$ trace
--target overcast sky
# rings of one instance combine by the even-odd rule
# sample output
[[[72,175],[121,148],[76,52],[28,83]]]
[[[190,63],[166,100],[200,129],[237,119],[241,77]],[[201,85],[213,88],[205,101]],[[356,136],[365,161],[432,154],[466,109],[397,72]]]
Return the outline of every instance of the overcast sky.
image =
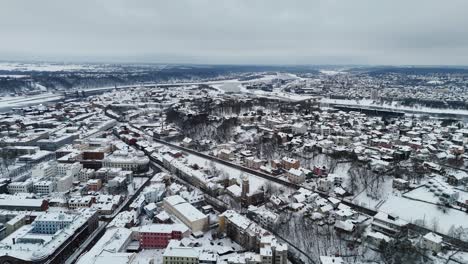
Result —
[[[346,0],[182,0],[79,0],[75,1],[53,0],[2,0],[0,11],[0,60],[29,60],[94,61],[129,62],[232,64],[347,64],[468,65],[468,0]]]

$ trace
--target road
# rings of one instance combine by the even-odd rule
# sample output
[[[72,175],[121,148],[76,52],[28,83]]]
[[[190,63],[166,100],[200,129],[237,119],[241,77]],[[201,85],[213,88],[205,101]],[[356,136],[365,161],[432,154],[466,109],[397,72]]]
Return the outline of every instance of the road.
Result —
[[[100,222],[98,227],[77,249],[68,257],[67,261],[65,261],[65,264],[71,264],[75,262],[78,258],[89,246],[92,241],[97,241],[103,235],[106,228],[108,224],[107,222]]]
[[[72,264],[76,262],[80,256],[95,244],[105,233],[105,229],[109,223],[115,218],[115,216],[129,206],[138,196],[141,192],[150,182],[150,178],[147,178],[146,180],[129,199],[126,200],[126,202],[122,203],[119,208],[117,208],[112,217],[106,219],[106,222],[101,222],[100,226],[85,240],[67,260],[65,263],[68,264]]]

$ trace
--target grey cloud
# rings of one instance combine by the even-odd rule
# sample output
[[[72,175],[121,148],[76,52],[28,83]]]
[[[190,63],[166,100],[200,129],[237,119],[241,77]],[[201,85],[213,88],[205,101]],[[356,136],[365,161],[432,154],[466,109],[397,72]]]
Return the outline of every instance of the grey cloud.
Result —
[[[32,1],[20,0],[4,0],[0,9],[0,59],[101,60],[105,61],[142,62],[282,64],[335,64],[339,63],[386,64],[468,64],[468,16],[464,15],[468,7],[468,1],[462,0],[441,1],[437,0],[400,0],[386,1],[364,0],[294,0],[290,1],[262,0],[168,0],[164,1],[88,0],[73,1],[53,0]]]

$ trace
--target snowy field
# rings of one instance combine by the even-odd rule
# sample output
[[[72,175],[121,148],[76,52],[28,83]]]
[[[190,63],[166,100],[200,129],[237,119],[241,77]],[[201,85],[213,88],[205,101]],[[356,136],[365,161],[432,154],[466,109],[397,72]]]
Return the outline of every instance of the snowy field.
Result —
[[[383,183],[381,183],[379,187],[380,189],[379,194],[382,196],[378,199],[376,199],[372,198],[366,190],[364,190],[359,193],[355,194],[355,196],[352,200],[353,203],[360,205],[364,207],[369,208],[374,210],[379,209],[379,206],[391,196],[393,192],[392,183],[391,177],[387,177]]]
[[[431,192],[429,190],[427,187],[422,186],[422,187],[417,188],[403,195],[406,197],[418,200],[425,201],[429,203],[438,203],[439,201],[438,197]]]
[[[402,219],[413,223],[417,220],[424,221],[427,228],[433,228],[434,223],[437,222],[438,229],[439,232],[447,234],[449,230],[452,226],[457,227],[461,226],[464,228],[468,228],[468,214],[458,210],[447,208],[446,213],[439,209],[437,205],[413,200],[404,197],[394,196],[390,196],[386,202],[382,204],[379,210],[384,212],[391,213],[398,216]]]
[[[88,70],[97,68],[93,65],[79,64],[73,64],[51,63],[23,63],[9,62],[0,63],[0,70],[9,71],[46,71],[50,72],[61,71],[67,71]]]
[[[425,191],[425,187],[418,188],[404,195],[421,200],[428,201],[426,202],[418,201],[406,198],[399,193],[392,190],[392,180],[386,180],[381,187],[381,193],[384,195],[378,199],[373,199],[364,191],[358,195],[353,200],[353,202],[359,205],[372,209],[381,211],[395,215],[406,221],[414,223],[420,221],[424,221],[426,227],[432,229],[434,225],[437,221],[438,231],[446,234],[452,226],[457,227],[461,226],[464,228],[468,228],[468,214],[458,210],[447,208],[445,213],[439,209],[437,205],[428,203],[434,201],[433,194]]]
[[[0,100],[0,111],[6,110],[10,110],[11,108],[20,107],[44,103],[62,99],[63,97],[62,95],[58,94],[49,93],[45,93],[45,94],[34,95],[30,96],[24,96],[6,97],[2,97]]]
[[[292,93],[280,92],[281,91],[268,92],[257,90],[252,93],[254,94],[261,97],[279,99],[287,100],[292,101],[301,101],[311,99],[315,98],[313,96],[309,96]]]
[[[393,102],[391,105],[387,104],[381,105],[373,104],[374,100],[368,99],[356,100],[338,99],[322,98],[320,103],[333,104],[337,104],[355,106],[373,107],[386,110],[407,111],[413,112],[417,112],[431,114],[451,114],[464,115],[468,116],[468,110],[456,109],[444,109],[425,107],[421,106],[417,107],[411,107],[407,106],[397,105],[397,102]]]

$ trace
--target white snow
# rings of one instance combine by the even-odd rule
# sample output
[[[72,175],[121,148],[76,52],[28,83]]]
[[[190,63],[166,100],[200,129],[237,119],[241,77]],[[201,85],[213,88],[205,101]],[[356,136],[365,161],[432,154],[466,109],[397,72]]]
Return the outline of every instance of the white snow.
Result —
[[[12,63],[3,62],[5,63],[0,63],[0,70],[9,71],[51,71],[49,72],[56,71],[65,71],[82,70],[87,70],[96,68],[92,65],[67,64],[55,63],[16,63],[10,62]]]
[[[434,221],[436,221],[441,233],[447,233],[452,226],[456,227],[461,226],[465,228],[468,228],[467,214],[461,211],[447,208],[446,213],[438,209],[436,205],[418,201],[415,201],[407,198],[395,196],[390,196],[386,202],[381,206],[379,210],[385,212],[398,216],[402,219],[413,223],[416,220],[424,220],[427,228],[432,228]]]
[[[356,100],[338,99],[322,98],[320,103],[331,104],[336,104],[354,106],[359,106],[372,107],[381,109],[386,110],[407,111],[424,113],[439,114],[451,114],[464,115],[468,115],[468,110],[458,109],[444,109],[425,107],[421,106],[417,107],[413,107],[398,105],[398,102],[394,101],[391,105],[387,104],[381,105],[374,104],[374,100],[368,99]]]

